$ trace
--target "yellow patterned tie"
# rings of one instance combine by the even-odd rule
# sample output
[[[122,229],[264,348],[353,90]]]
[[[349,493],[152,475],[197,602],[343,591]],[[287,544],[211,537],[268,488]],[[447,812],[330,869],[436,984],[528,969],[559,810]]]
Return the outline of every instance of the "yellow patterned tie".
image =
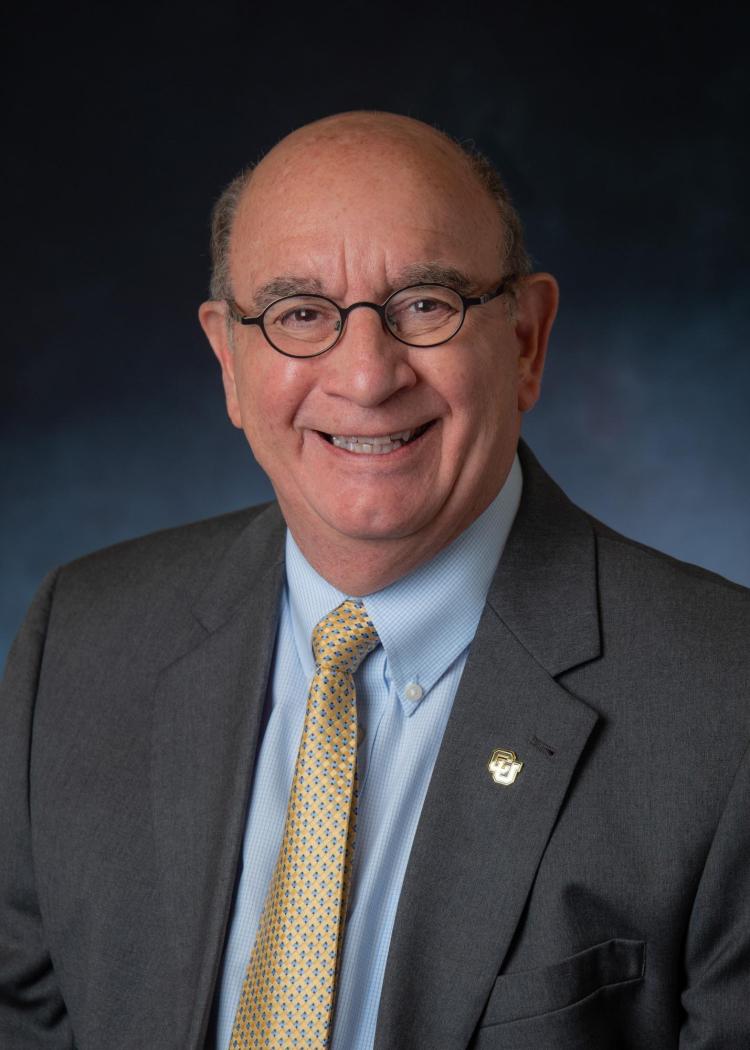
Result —
[[[318,623],[311,636],[316,665],[309,692],[305,718],[291,789],[281,847],[266,898],[235,1018],[229,1050],[305,1048],[324,1050],[330,1037],[352,865],[356,824],[356,792],[357,714],[353,673],[365,656],[377,646],[379,638],[363,606],[347,599]]]

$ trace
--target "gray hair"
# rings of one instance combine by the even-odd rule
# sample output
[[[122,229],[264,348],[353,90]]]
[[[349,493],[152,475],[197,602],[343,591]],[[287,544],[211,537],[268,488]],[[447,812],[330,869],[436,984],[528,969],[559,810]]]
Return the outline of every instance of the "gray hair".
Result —
[[[532,263],[525,246],[522,222],[499,172],[489,159],[472,145],[452,140],[470,164],[472,172],[496,204],[504,228],[503,262],[504,272],[509,276],[524,276],[532,272]],[[212,264],[210,284],[211,299],[218,300],[233,298],[229,268],[229,247],[232,229],[240,200],[251,179],[255,165],[250,165],[241,171],[226,187],[212,209],[210,248]]]
[[[229,270],[229,247],[232,229],[240,200],[250,180],[255,165],[250,165],[242,170],[225,188],[213,207],[211,217],[210,250],[212,267],[210,281],[210,296],[213,301],[232,298],[231,280]]]

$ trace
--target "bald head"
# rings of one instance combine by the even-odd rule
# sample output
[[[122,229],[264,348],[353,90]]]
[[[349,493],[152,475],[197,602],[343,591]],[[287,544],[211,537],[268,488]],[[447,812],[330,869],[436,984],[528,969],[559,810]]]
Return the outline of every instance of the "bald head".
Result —
[[[233,232],[239,213],[245,221],[253,213],[260,222],[273,203],[294,198],[301,182],[312,192],[346,195],[348,187],[361,189],[365,177],[371,194],[387,195],[394,181],[420,174],[426,187],[437,187],[451,198],[460,213],[473,215],[480,224],[496,223],[498,231],[498,261],[504,273],[522,275],[530,272],[530,263],[524,247],[520,221],[497,171],[483,155],[458,143],[431,126],[409,117],[381,112],[356,111],[327,117],[298,129],[280,141],[257,165],[247,168],[231,182],[217,202],[213,212],[211,245],[212,263],[211,295],[213,299],[233,298],[232,267]],[[243,221],[245,236],[249,225]]]
[[[399,114],[375,111],[351,111],[325,117],[305,125],[286,136],[269,152],[264,160],[278,153],[283,153],[320,144],[328,146],[333,143],[342,148],[349,146],[356,148],[369,141],[378,139],[382,142],[390,141],[408,148],[412,146],[426,151],[432,149],[455,159],[463,152],[448,136],[422,121]]]
[[[258,177],[267,169],[277,173],[280,166],[293,163],[298,157],[308,161],[318,156],[325,160],[334,155],[342,162],[354,155],[375,152],[400,158],[404,163],[415,162],[460,170],[465,177],[472,178],[470,161],[465,151],[446,135],[421,121],[401,115],[381,112],[354,111],[327,117],[297,129],[279,142],[255,168]]]

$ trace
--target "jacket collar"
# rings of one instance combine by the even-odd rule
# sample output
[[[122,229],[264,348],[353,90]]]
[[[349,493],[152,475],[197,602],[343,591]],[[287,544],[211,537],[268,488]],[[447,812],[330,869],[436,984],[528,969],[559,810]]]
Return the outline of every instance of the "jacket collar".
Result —
[[[589,517],[574,505],[543,469],[525,442],[520,441],[519,452],[524,478],[523,498],[511,532],[488,595],[488,603],[525,649],[554,677],[579,664],[598,657],[601,647],[597,591],[595,538]]]

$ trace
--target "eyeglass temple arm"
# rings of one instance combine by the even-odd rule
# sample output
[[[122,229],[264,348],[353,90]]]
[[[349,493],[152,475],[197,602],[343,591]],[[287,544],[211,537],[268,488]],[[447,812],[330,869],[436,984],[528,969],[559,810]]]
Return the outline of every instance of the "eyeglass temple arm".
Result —
[[[262,315],[252,317],[244,314],[238,304],[232,299],[224,299],[227,304],[230,316],[234,321],[243,325],[261,325],[261,321]]]
[[[516,279],[516,275],[512,274],[505,278],[498,288],[491,292],[489,292],[477,297],[463,297],[464,306],[467,307],[477,305],[482,305],[502,295]]]

